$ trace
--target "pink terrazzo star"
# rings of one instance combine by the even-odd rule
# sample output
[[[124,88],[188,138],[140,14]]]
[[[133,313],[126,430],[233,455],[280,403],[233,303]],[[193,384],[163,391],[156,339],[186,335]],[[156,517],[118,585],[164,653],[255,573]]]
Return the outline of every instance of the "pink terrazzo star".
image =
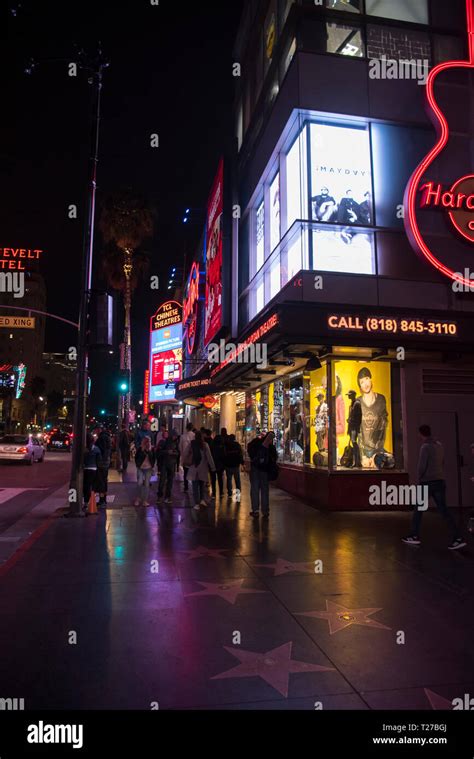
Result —
[[[355,625],[366,626],[381,629],[389,630],[392,629],[368,617],[383,609],[379,608],[350,609],[330,601],[326,601],[327,612],[317,611],[297,614],[297,616],[302,616],[311,618],[326,619],[329,623],[330,634],[332,635],[350,626]]]
[[[242,579],[240,580],[230,580],[222,584],[216,584],[197,581],[197,582],[206,589],[194,593],[186,594],[185,597],[197,597],[214,596],[219,597],[231,604],[235,605],[238,596],[242,594],[256,594],[265,593],[268,591],[257,590],[241,587],[246,580]]]
[[[293,572],[297,572],[311,574],[315,574],[315,564],[310,562],[306,562],[294,563],[284,559],[278,558],[275,564],[256,564],[255,567],[274,569],[274,576],[281,576]]]
[[[290,642],[266,653],[256,653],[233,648],[225,647],[225,650],[241,662],[236,667],[210,679],[218,680],[253,677],[259,677],[269,684],[283,696],[288,699],[289,679],[290,674],[301,673],[334,671],[334,669],[304,662],[295,661],[291,659],[292,647],[294,643]]]
[[[211,549],[201,546],[197,548],[189,551],[185,551],[181,552],[189,555],[184,559],[186,561],[204,558],[224,559],[229,557],[221,554],[228,553],[228,549]]]
[[[425,689],[424,692],[430,703],[432,709],[444,711],[448,710],[453,711],[453,706],[452,702],[436,693],[428,689]]]

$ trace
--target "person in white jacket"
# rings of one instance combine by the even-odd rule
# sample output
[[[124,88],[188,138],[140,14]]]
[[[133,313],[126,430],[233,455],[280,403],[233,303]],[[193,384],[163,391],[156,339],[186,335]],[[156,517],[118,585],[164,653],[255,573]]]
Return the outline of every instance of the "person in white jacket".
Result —
[[[192,423],[187,423],[186,432],[181,436],[180,443],[180,458],[184,472],[184,492],[188,492],[189,488],[188,475],[189,468],[192,464],[191,445],[195,438],[194,427]]]
[[[204,498],[205,485],[208,481],[210,471],[216,471],[215,464],[209,446],[204,440],[202,434],[198,432],[195,435],[195,439],[191,442],[192,462],[188,472],[188,478],[192,481],[194,502],[194,509],[199,511],[201,506],[207,507],[208,505]]]

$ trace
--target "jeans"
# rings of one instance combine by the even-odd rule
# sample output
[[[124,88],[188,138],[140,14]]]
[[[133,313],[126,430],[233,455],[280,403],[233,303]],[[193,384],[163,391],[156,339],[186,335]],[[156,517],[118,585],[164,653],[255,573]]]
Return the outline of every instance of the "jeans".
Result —
[[[160,475],[158,493],[158,498],[162,498],[164,490],[166,484],[166,499],[170,499],[171,497],[175,474],[176,470],[174,465],[163,465],[160,469]]]
[[[226,470],[227,490],[229,496],[232,496],[232,479],[235,478],[235,486],[237,490],[241,491],[241,479],[240,466],[236,467],[228,468]]]
[[[432,497],[438,511],[447,523],[453,541],[459,537],[459,532],[454,518],[447,506],[446,499],[446,482],[442,480],[421,483],[428,488],[429,496]],[[421,524],[424,511],[423,512],[416,508],[413,514],[412,525],[412,535],[419,537]]]
[[[261,510],[264,515],[269,514],[269,486],[268,473],[252,467],[250,472],[251,490],[251,495],[252,511],[256,512],[260,512],[260,499],[261,501]]]
[[[128,448],[121,448],[120,451],[121,458],[122,464],[122,470],[125,474],[127,471],[128,465],[130,461],[130,449]]]
[[[216,485],[218,482],[219,488],[219,495],[222,496],[224,488],[223,477],[223,469],[222,471],[210,472],[211,480],[212,492],[212,496],[215,497],[216,495]]]
[[[193,494],[195,505],[197,505],[204,500],[204,492],[205,482],[198,480],[192,480]]]
[[[148,503],[149,499],[150,487],[150,482],[153,470],[151,469],[137,469],[137,477],[139,492],[139,497],[142,503]]]

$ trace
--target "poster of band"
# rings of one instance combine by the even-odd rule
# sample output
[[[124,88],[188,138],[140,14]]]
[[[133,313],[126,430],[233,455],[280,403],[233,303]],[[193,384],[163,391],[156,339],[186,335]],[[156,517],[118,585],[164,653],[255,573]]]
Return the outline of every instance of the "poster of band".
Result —
[[[223,233],[223,196],[224,164],[221,160],[210,198],[207,211],[206,238],[206,283],[205,306],[205,345],[207,346],[222,327],[223,310],[222,297]]]
[[[368,129],[312,123],[310,128],[311,140],[311,212],[313,221],[339,226],[326,230],[320,227],[313,232],[315,268],[322,270],[372,274],[374,270],[373,236],[362,228],[373,224],[372,180],[369,133]]]

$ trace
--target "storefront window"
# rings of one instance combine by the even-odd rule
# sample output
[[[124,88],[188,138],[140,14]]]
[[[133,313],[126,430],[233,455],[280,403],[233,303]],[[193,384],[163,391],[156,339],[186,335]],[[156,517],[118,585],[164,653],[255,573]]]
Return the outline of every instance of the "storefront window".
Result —
[[[302,202],[305,197],[305,180],[306,170],[303,170],[307,163],[307,152],[306,129],[303,129],[286,156],[286,174],[287,180],[286,193],[287,217],[286,230],[290,229],[292,225],[295,221],[306,217],[306,202]]]
[[[306,385],[306,395],[309,395],[309,419],[306,426],[309,433],[309,445],[310,463],[319,468],[328,468],[329,424],[329,408],[327,394],[327,368],[324,364],[323,367],[310,373]]]
[[[356,13],[362,13],[362,0],[326,0],[326,7],[332,10],[345,11]]]
[[[280,241],[280,175],[278,171],[270,187],[270,250],[273,251]]]
[[[364,57],[365,53],[364,48],[362,32],[359,27],[353,27],[346,25],[331,23],[326,23],[327,43],[327,52],[354,57]]]
[[[256,266],[255,273],[258,272],[263,265],[265,254],[265,217],[264,210],[265,212],[264,202],[262,202],[258,208],[256,214]]]
[[[366,14],[421,24],[428,24],[428,0],[366,0]]]
[[[285,432],[286,438],[285,452],[289,463],[303,464],[304,460],[304,431],[303,374],[298,374],[297,376],[290,378],[288,391],[289,409],[289,413],[287,417],[287,424]]]
[[[270,414],[270,428],[275,432],[275,444],[277,451],[279,460],[283,462],[284,456],[284,400],[285,396],[284,391],[284,381],[277,381],[272,384],[273,392],[273,397],[272,408]]]
[[[332,409],[335,421],[335,430],[332,434],[334,448],[333,465],[343,469],[353,468],[369,470],[374,469],[394,469],[396,465],[394,456],[391,375],[391,366],[389,362],[367,361],[363,362],[343,360],[332,362],[332,378],[333,390]]]

